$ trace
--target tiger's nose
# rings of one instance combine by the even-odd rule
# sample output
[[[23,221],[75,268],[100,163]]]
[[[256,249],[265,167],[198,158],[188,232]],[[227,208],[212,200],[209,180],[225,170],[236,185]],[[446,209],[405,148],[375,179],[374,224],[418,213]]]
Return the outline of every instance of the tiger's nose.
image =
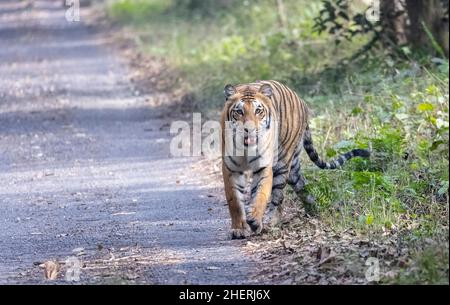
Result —
[[[244,132],[247,134],[251,134],[256,133],[256,128],[250,128],[252,129],[246,128],[244,128]]]
[[[244,127],[244,132],[247,133],[254,133],[256,130],[256,124],[252,121],[246,121],[243,127]]]

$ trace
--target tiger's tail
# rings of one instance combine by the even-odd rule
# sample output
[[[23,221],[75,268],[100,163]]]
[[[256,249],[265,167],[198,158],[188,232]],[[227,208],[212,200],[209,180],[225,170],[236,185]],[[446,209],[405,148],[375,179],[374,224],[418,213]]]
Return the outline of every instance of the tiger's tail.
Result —
[[[324,169],[335,169],[340,167],[348,160],[354,157],[362,157],[366,158],[370,157],[370,151],[363,149],[355,149],[348,152],[339,156],[339,157],[335,159],[330,162],[326,162],[321,159],[320,158],[315,148],[314,149],[311,133],[308,125],[304,135],[303,141],[303,145],[311,161],[315,163],[319,168]]]

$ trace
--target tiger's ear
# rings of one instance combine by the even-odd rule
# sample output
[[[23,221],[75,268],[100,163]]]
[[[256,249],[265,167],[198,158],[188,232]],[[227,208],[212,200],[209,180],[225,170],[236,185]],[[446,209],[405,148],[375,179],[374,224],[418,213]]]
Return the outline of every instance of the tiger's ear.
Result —
[[[227,99],[233,95],[237,92],[235,87],[233,85],[229,84],[224,87],[224,94],[226,99]]]
[[[269,97],[269,98],[273,95],[273,91],[271,86],[268,84],[264,84],[260,87],[259,92],[261,93],[267,97]]]

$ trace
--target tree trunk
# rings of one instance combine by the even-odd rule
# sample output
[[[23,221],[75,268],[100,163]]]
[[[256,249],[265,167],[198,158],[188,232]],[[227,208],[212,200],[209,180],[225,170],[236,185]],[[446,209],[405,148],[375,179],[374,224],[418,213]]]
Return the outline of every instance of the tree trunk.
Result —
[[[287,29],[288,24],[287,23],[287,17],[285,11],[284,3],[283,0],[276,0],[278,16],[280,27],[283,29]]]
[[[427,28],[431,33],[433,37],[442,49],[447,58],[449,54],[448,45],[448,34],[449,36],[448,27],[448,19],[445,23],[444,18],[444,8],[440,0],[429,0],[425,1],[424,0],[423,20],[420,20],[425,24]],[[426,36],[428,44],[430,44],[430,37]]]
[[[404,8],[400,0],[381,0],[380,6],[381,12],[381,23],[383,30],[383,35],[382,39],[385,46],[393,46],[403,45],[408,42],[406,34],[407,19]]]
[[[423,31],[420,19],[421,19],[421,13],[423,10],[423,5],[422,1],[412,0],[406,0],[408,16],[410,22],[408,34],[408,39],[412,46],[415,48],[421,47],[425,42],[425,32]]]
[[[428,36],[424,27],[425,26],[443,51],[445,56],[449,57],[449,32],[448,17],[445,16],[445,9],[442,4],[442,0],[426,0],[422,1],[412,0],[406,0],[408,16],[410,22],[408,34],[408,42],[415,48],[419,48],[432,49],[432,41]]]

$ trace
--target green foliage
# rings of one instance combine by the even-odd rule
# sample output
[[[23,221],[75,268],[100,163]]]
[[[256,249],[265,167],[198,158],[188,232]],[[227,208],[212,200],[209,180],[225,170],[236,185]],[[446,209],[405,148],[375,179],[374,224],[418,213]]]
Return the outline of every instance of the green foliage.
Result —
[[[332,225],[343,228],[352,227],[365,231],[368,223],[373,230],[382,232],[405,226],[403,220],[411,221],[412,217],[419,227],[413,234],[421,231],[421,236],[428,237],[436,234],[436,226],[448,223],[448,87],[448,75],[429,72],[412,82],[406,74],[396,80],[399,84],[391,84],[387,80],[365,92],[361,102],[353,108],[348,108],[347,113],[339,113],[339,106],[335,106],[332,110],[327,106],[333,115],[320,116],[313,119],[314,134],[320,144],[326,134],[328,138],[337,139],[345,138],[327,150],[327,157],[334,157],[353,148],[368,147],[373,151],[370,160],[352,159],[343,170],[324,173],[308,169],[308,176],[312,177],[308,190],[317,197],[323,218],[328,220]],[[333,134],[327,131],[336,129],[345,130],[347,126],[352,126],[353,132]]]
[[[344,40],[352,40],[355,36],[371,34],[379,35],[380,29],[379,22],[375,23],[368,22],[365,16],[366,11],[371,7],[358,7],[356,12],[352,5],[352,1],[342,0],[336,0],[334,1],[323,1],[323,6],[318,15],[314,20],[314,29],[320,33],[325,31],[332,35],[336,36],[335,44],[339,44]]]
[[[163,13],[171,5],[171,1],[147,0],[121,0],[116,2],[112,6],[108,8],[108,12],[109,16],[115,20],[119,21],[132,23],[137,24],[145,22],[148,19]]]
[[[331,158],[354,148],[369,148],[372,152],[371,160],[351,159],[342,170],[325,172],[312,168],[306,168],[306,176],[309,180],[308,191],[317,198],[321,219],[337,230],[357,229],[363,234],[382,234],[393,233],[407,236],[409,247],[417,252],[409,265],[395,278],[386,281],[397,283],[449,283],[445,276],[448,271],[448,246],[449,130],[449,115],[448,70],[439,65],[448,66],[447,62],[434,66],[429,62],[429,68],[424,67],[424,72],[413,72],[407,66],[393,76],[374,68],[358,75],[356,79],[350,77],[339,95],[327,94],[327,98],[333,102],[315,104],[316,112],[326,114],[314,117],[311,124],[316,143],[326,143],[326,157]],[[441,240],[433,249],[422,249],[425,240]],[[371,74],[377,75],[378,83],[371,83]],[[444,261],[432,258],[437,251]],[[321,101],[325,99],[316,96],[313,101]],[[304,164],[310,164],[305,157]],[[361,86],[365,82],[370,86]]]

